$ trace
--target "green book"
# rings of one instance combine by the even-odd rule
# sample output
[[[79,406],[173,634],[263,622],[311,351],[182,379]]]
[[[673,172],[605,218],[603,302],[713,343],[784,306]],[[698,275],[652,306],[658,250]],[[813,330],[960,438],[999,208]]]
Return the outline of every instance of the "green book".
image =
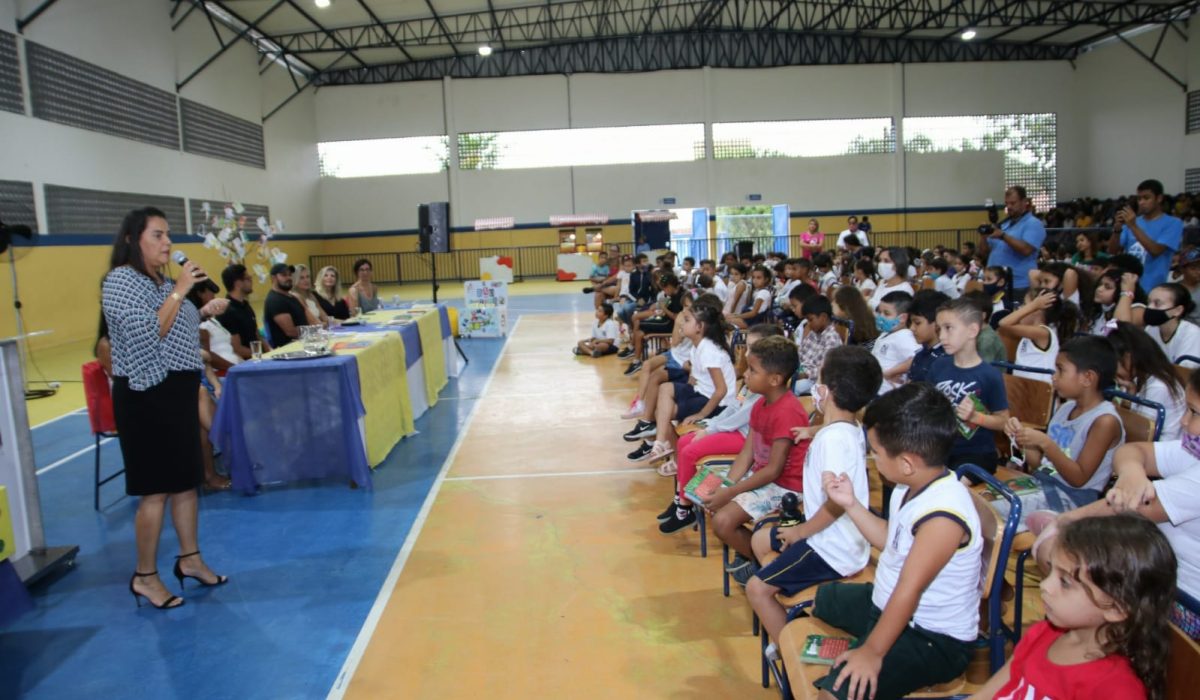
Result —
[[[685,486],[684,491],[691,501],[697,505],[701,505],[713,496],[720,487],[733,486],[733,482],[725,478],[730,465],[724,464],[716,466],[708,466],[701,468]]]
[[[801,661],[808,664],[832,666],[839,656],[850,649],[855,640],[849,637],[813,634],[807,636],[801,654]]]
[[[978,424],[967,422],[956,418],[957,428],[964,439],[969,440],[975,435],[979,427]],[[976,412],[982,414],[988,414],[986,407],[978,396],[973,393],[968,395],[975,407]]]

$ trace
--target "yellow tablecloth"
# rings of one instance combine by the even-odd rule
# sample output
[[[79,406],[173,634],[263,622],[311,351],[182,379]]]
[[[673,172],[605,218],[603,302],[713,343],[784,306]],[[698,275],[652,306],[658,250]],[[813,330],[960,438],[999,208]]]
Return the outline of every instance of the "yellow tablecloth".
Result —
[[[365,411],[364,426],[368,463],[372,468],[379,465],[403,436],[412,432],[414,428],[412,409],[409,403],[406,356],[403,342],[397,333],[362,333],[336,336],[333,348],[335,355],[353,355],[357,363],[361,397]],[[266,354],[301,351],[303,346],[297,341]]]
[[[427,310],[378,310],[367,314],[367,322],[379,324],[398,319],[415,320],[422,347],[421,357],[424,371],[426,396],[429,407],[436,405],[439,393],[448,383],[439,310],[435,308]]]

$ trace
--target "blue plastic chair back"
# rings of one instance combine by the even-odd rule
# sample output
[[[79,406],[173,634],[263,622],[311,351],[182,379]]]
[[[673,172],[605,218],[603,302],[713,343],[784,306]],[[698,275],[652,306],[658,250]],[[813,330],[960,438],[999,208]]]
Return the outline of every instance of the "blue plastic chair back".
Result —
[[[1054,369],[1026,366],[1004,361],[993,361],[990,364],[1008,374],[1012,374],[1017,371],[1021,371],[1030,373],[1050,375],[1054,374]]]
[[[1165,422],[1165,408],[1162,404],[1122,391],[1110,387],[1103,393],[1108,400],[1119,399],[1129,402],[1131,404],[1143,406],[1149,408],[1155,412],[1155,426],[1152,441],[1158,441],[1161,436]]]

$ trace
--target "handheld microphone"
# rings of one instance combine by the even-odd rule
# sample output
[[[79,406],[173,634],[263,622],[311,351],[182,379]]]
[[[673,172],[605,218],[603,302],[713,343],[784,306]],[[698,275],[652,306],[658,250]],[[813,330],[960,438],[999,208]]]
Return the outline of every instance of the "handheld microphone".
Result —
[[[196,281],[201,288],[209,290],[214,294],[220,294],[220,287],[214,282],[206,277],[205,279]],[[188,258],[182,251],[176,250],[172,255],[173,261],[181,267],[188,262]]]

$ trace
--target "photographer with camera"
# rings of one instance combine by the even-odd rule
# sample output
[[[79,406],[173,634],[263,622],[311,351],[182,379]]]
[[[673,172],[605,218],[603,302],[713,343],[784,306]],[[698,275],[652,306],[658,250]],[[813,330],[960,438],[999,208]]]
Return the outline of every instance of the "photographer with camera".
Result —
[[[1139,281],[1140,288],[1146,292],[1167,281],[1172,257],[1182,244],[1183,223],[1181,219],[1165,213],[1163,209],[1163,184],[1157,180],[1151,179],[1141,182],[1137,187],[1137,214],[1129,204],[1118,210],[1114,219],[1114,234],[1109,240],[1109,254],[1128,253],[1139,259],[1143,265],[1144,272]]]
[[[1012,298],[1023,299],[1030,284],[1030,272],[1036,267],[1038,252],[1045,240],[1046,234],[1044,224],[1031,212],[1031,203],[1023,186],[1015,185],[1006,189],[1004,201],[1007,218],[997,224],[997,212],[994,205],[989,207],[989,223],[981,225],[978,229],[981,236],[980,253],[987,255],[987,265],[1010,268],[1013,287]]]

